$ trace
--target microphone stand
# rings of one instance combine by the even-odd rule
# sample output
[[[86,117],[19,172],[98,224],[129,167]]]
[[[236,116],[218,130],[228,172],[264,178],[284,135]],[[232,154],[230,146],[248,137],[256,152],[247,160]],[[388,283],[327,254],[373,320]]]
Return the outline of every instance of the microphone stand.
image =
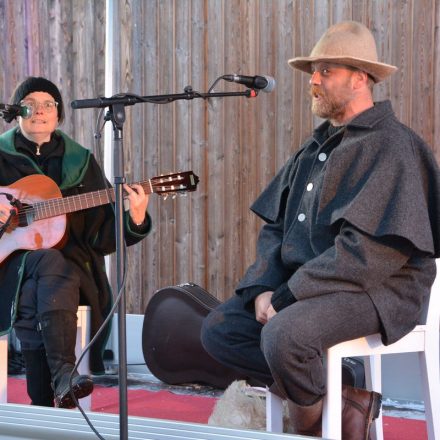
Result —
[[[124,168],[123,143],[123,124],[125,121],[125,108],[123,103],[114,103],[110,107],[108,116],[112,122],[114,135],[113,140],[113,157],[115,201],[115,226],[116,248],[116,270],[117,292],[122,288],[124,273],[125,250],[124,243],[123,210],[123,184],[125,183]],[[119,366],[118,370],[119,378],[119,402],[120,438],[125,440],[128,439],[128,416],[127,393],[127,361],[126,338],[126,321],[125,317],[126,305],[126,300],[125,295],[121,295],[118,307],[118,348]]]
[[[183,93],[140,97],[132,94],[119,94],[109,98],[102,97],[94,99],[75,100],[71,102],[72,109],[109,107],[108,119],[112,120],[114,136],[114,147],[113,151],[114,157],[115,211],[116,224],[115,229],[116,238],[117,292],[122,288],[124,273],[125,250],[123,244],[124,237],[123,224],[123,185],[125,181],[124,172],[123,141],[123,124],[125,120],[125,106],[143,102],[158,103],[169,103],[181,99],[190,100],[196,98],[207,99],[213,97],[239,96],[254,97],[258,95],[258,90],[248,89],[241,92],[225,92],[203,93],[193,91],[191,86],[186,86]],[[118,370],[119,378],[119,402],[120,440],[128,440],[127,380],[126,320],[126,306],[125,295],[121,295],[118,307],[118,350],[119,366]]]

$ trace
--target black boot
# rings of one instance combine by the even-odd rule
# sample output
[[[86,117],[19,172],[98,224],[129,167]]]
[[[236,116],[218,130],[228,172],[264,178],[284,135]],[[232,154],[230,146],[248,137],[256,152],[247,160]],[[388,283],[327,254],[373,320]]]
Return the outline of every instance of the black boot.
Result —
[[[73,408],[76,406],[70,392],[69,384],[69,380],[75,364],[75,349],[77,326],[77,317],[75,313],[63,310],[57,310],[43,313],[40,318],[41,330],[47,357],[47,361],[52,377],[52,383],[55,395],[55,402],[57,407],[64,408]],[[93,382],[90,376],[86,375],[79,375],[75,370],[72,380],[72,390],[77,400],[87,396],[93,391]]]
[[[47,362],[45,348],[30,350],[22,350],[24,360],[27,385],[27,392],[31,400],[31,405],[36,405],[50,407],[54,407],[54,395],[51,383],[51,374]]]

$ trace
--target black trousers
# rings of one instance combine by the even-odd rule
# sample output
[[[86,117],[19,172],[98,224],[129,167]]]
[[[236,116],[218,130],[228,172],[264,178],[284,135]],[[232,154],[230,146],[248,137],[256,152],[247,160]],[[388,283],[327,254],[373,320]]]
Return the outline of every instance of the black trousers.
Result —
[[[201,336],[203,345],[210,355],[222,363],[269,386],[274,384],[279,393],[300,405],[306,406],[314,404],[326,394],[325,372],[323,362],[323,354],[324,350],[340,342],[379,332],[381,325],[376,309],[367,293],[349,293],[344,292],[318,296],[297,302],[283,309],[264,326],[255,320],[255,313],[244,305],[240,296],[234,296],[211,312],[204,320]]]
[[[29,350],[39,349],[44,346],[38,327],[39,317],[42,313],[57,310],[67,310],[76,313],[79,305],[79,296],[80,278],[73,264],[66,259],[60,251],[53,249],[31,251],[27,257],[23,275],[23,280],[17,310],[17,318],[14,324],[16,334],[21,343],[22,349]]]

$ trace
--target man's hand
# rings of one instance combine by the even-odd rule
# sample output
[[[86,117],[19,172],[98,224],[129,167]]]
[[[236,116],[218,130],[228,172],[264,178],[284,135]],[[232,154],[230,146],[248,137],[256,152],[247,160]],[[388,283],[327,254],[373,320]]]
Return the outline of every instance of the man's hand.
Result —
[[[266,324],[270,318],[272,318],[276,313],[271,304],[271,299],[274,291],[266,291],[257,296],[254,303],[255,309],[256,320],[262,324]]]
[[[267,317],[267,321],[269,321],[272,317],[276,315],[277,313],[273,307],[274,306],[270,305],[269,308],[268,308],[266,313]]]
[[[124,184],[124,189],[127,193],[127,197],[129,201],[129,212],[132,220],[137,226],[143,223],[145,219],[145,215],[147,208],[149,200],[149,195],[145,194],[143,187],[137,184],[130,185]]]

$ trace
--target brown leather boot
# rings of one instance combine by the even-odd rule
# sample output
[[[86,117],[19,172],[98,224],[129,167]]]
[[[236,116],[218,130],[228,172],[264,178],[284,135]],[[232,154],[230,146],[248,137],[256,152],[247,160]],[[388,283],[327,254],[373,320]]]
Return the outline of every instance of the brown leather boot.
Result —
[[[288,404],[290,420],[292,427],[293,433],[310,436],[321,437],[322,427],[322,407],[323,401],[321,400],[310,406],[300,406],[289,400],[288,399]]]
[[[342,440],[369,440],[369,432],[372,421],[378,417],[380,411],[382,399],[382,395],[376,392],[371,392],[363,389],[359,389],[348,386],[343,386],[342,395]]]

